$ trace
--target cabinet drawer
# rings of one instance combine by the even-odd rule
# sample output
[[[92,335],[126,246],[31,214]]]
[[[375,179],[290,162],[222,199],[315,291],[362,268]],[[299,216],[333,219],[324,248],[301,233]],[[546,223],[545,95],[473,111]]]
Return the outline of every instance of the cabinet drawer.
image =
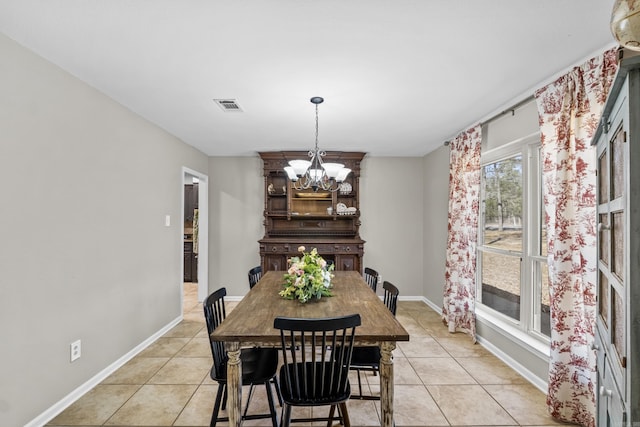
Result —
[[[626,415],[624,407],[624,400],[619,388],[612,370],[610,362],[605,355],[604,366],[604,370],[598,393],[598,398],[600,401],[599,407],[606,407],[607,419],[610,421],[606,424],[613,426],[622,426],[626,425]]]
[[[359,253],[359,246],[356,244],[341,244],[339,245],[335,245],[334,249],[336,253],[347,254],[351,254],[349,253],[355,254]]]
[[[313,217],[293,216],[289,219],[282,217],[271,217],[267,220],[271,236],[296,236],[300,237],[319,236],[356,236],[358,227],[356,217],[340,218],[342,217],[330,217],[326,215]]]
[[[311,244],[302,244],[306,247],[307,251],[314,247],[315,247],[320,255],[327,254],[359,254],[359,246],[356,244],[346,244],[324,243],[309,245]]]
[[[287,254],[292,252],[293,251],[297,251],[297,246],[293,247],[290,246],[292,245],[286,244],[277,244],[267,243],[264,250],[266,254]]]

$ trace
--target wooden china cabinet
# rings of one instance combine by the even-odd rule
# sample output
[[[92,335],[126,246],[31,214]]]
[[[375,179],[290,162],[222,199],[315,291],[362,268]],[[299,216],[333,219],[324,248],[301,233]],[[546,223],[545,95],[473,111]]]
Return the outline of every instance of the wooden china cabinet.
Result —
[[[640,426],[640,55],[621,59],[618,72],[603,111],[602,118],[594,136],[593,143],[597,145],[598,171],[598,258],[596,340],[593,346],[597,359],[597,371],[598,426]]]
[[[259,241],[262,271],[278,270],[282,271],[287,269],[288,259],[299,254],[298,247],[303,246],[309,251],[314,248],[328,261],[333,262],[336,270],[350,270],[362,272],[362,261],[365,241],[360,238],[359,233],[360,220],[359,191],[360,163],[366,153],[359,152],[327,152],[322,161],[343,163],[351,172],[339,190],[335,192],[294,189],[284,170],[290,160],[307,158],[307,152],[296,151],[260,152],[263,163],[264,187],[264,216],[265,236]]]

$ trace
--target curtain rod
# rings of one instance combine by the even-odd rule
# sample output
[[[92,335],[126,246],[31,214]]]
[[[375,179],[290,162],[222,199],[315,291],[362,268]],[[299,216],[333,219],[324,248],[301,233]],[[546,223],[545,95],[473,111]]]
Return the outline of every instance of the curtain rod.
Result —
[[[514,115],[516,110],[523,105],[528,103],[534,99],[534,95],[531,95],[518,102],[509,108],[505,109],[500,112],[495,114],[489,118],[484,120],[479,123],[480,126],[482,126],[501,117],[510,112]],[[444,146],[448,146],[451,142],[451,140],[444,141]]]

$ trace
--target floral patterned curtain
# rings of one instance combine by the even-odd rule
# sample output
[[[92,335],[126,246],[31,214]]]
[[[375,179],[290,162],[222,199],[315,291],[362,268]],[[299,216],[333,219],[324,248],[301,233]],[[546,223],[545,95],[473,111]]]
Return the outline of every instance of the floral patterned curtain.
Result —
[[[443,319],[450,332],[461,331],[469,333],[475,342],[476,338],[475,315],[476,254],[479,205],[481,137],[481,126],[477,125],[456,137],[450,144],[449,208],[448,221],[448,233],[443,310]]]
[[[616,50],[611,49],[599,57],[593,58],[535,93],[539,116],[542,142],[544,203],[547,232],[551,322],[551,351],[547,405],[552,416],[564,421],[578,423],[584,426],[595,426],[595,353],[590,347],[594,340],[596,308],[597,233],[596,228],[596,158],[594,147],[590,146],[591,139],[600,119],[602,109],[617,69]]]

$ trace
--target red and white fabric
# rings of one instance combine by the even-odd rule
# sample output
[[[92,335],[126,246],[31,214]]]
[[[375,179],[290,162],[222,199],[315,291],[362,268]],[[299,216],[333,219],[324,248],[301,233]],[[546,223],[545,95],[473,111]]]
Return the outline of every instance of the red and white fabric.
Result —
[[[595,426],[595,353],[590,347],[594,340],[596,308],[597,241],[596,216],[596,156],[594,147],[590,145],[592,136],[598,125],[603,107],[617,69],[616,49],[611,49],[600,56],[591,59],[535,93],[538,110],[542,142],[544,204],[547,233],[551,321],[551,351],[547,404],[552,417],[590,427]]]
[[[476,267],[480,184],[481,126],[477,125],[456,137],[450,144],[449,206],[444,298],[442,316],[450,332],[462,331],[467,333],[476,341],[475,306]]]

